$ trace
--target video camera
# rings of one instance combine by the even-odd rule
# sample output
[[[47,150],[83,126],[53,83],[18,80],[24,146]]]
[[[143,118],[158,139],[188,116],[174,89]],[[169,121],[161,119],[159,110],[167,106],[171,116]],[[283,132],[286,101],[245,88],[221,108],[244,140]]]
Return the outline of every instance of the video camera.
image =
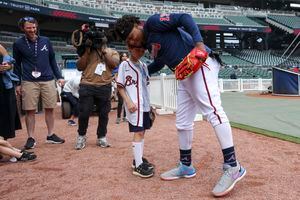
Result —
[[[86,47],[90,47],[96,49],[101,49],[101,48],[106,46],[107,42],[107,38],[105,33],[103,29],[99,27],[96,26],[95,23],[91,23],[87,24],[83,24],[81,28],[76,30],[72,33],[72,42],[73,46],[77,49],[77,53],[80,57],[84,54]]]

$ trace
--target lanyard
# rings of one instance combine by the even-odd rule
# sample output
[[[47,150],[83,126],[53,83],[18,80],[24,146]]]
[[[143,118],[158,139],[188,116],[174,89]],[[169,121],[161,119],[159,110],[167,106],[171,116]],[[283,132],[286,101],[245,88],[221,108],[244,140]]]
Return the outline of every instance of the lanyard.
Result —
[[[37,63],[37,55],[38,43],[38,39],[37,37],[34,43],[34,50],[33,51],[35,60]],[[29,50],[32,50],[30,45],[29,42],[28,38],[25,36],[25,40],[27,44]],[[37,68],[35,65],[35,70],[37,70]]]

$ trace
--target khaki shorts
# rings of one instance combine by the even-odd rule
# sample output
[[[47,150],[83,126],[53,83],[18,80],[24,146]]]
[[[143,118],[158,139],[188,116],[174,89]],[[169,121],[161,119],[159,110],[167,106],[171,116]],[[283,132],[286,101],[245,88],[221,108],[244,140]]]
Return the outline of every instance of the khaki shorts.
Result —
[[[56,87],[55,82],[54,80],[50,80],[52,81],[36,82],[22,81],[22,106],[23,110],[36,110],[40,97],[41,97],[43,108],[55,108],[57,104],[57,91]]]

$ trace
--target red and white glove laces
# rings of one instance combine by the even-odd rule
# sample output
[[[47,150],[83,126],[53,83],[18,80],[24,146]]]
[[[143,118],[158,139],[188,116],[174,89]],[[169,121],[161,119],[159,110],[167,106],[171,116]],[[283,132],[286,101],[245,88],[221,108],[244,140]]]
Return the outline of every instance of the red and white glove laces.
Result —
[[[195,47],[196,48],[192,49],[190,53],[176,66],[175,71],[175,76],[177,80],[182,80],[190,76],[199,70],[199,68],[203,66],[208,67],[207,63],[205,63],[205,62],[208,57],[208,53],[205,51]]]

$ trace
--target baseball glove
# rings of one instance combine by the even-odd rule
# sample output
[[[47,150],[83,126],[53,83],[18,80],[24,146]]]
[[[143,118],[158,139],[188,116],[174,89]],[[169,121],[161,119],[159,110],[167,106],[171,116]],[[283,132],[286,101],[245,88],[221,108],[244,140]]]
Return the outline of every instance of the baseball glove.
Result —
[[[206,51],[202,50],[199,49],[195,47],[176,67],[175,72],[175,76],[177,80],[182,80],[190,76],[194,73],[197,72],[198,69],[204,65],[204,66],[208,66],[207,65],[205,62],[208,57],[208,53]]]
[[[150,126],[151,128],[155,120],[156,116],[154,108],[151,106],[150,109],[149,113],[150,121]]]

